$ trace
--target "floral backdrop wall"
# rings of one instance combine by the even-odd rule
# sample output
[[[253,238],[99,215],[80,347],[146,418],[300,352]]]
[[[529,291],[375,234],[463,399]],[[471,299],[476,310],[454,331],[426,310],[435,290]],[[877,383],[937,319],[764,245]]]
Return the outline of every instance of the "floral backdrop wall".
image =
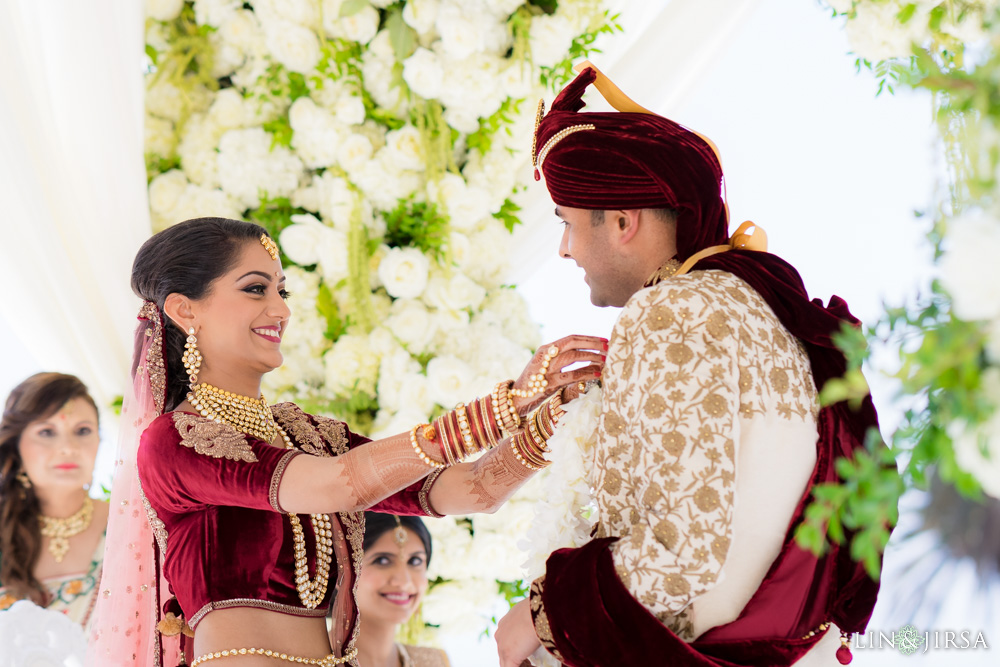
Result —
[[[211,215],[253,220],[266,227],[281,245],[294,319],[283,342],[285,365],[265,378],[264,393],[270,401],[294,400],[308,411],[336,415],[371,437],[402,432],[463,401],[488,392],[496,381],[517,376],[541,340],[522,298],[503,280],[509,263],[518,259],[509,234],[518,221],[516,195],[529,182],[535,101],[571,78],[571,61],[589,54],[597,37],[620,29],[597,0],[254,0],[148,0],[146,153],[150,207],[155,230],[192,217]],[[542,480],[528,487],[496,515],[429,521],[436,542],[432,573],[436,582],[424,605],[423,619],[448,631],[482,633],[501,604],[524,594],[518,540],[528,532]]]

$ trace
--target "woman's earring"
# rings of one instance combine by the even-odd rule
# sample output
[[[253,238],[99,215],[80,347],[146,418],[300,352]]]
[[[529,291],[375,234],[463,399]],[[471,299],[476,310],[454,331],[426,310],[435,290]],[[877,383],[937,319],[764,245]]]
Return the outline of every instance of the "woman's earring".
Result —
[[[188,335],[185,345],[185,351],[182,357],[182,361],[189,377],[189,382],[191,386],[198,384],[198,374],[203,358],[197,347],[197,341],[194,326],[188,329]]]
[[[22,471],[17,474],[16,478],[23,488],[28,489],[32,487],[31,481],[26,472],[22,470]]]

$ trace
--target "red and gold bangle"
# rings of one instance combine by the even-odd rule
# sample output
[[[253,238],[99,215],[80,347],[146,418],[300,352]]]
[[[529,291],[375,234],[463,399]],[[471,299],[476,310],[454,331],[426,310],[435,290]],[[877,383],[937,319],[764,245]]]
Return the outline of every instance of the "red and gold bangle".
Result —
[[[477,400],[476,405],[480,421],[487,440],[491,448],[498,446],[503,437],[503,433],[497,421],[493,418],[494,414],[491,408],[492,398],[488,396]]]
[[[429,466],[436,469],[441,469],[448,466],[444,463],[439,462],[430,458],[423,450],[420,446],[418,441],[417,434],[418,429],[424,428],[430,426],[429,424],[418,424],[411,429],[410,434],[410,439],[411,445],[419,459]]]
[[[449,413],[446,413],[435,420],[435,426],[440,438],[440,445],[445,462],[454,463],[450,443],[451,439],[448,420]]]
[[[519,445],[523,447],[524,446],[521,441],[526,437],[522,431],[514,435],[514,436],[511,440],[510,446],[515,457],[522,465],[530,470],[535,471],[540,470],[540,468],[528,462],[519,450]]]
[[[456,407],[454,411],[458,426],[461,439],[459,443],[463,453],[463,459],[477,452],[479,449],[473,435],[469,421],[466,407],[463,403],[459,403]]]

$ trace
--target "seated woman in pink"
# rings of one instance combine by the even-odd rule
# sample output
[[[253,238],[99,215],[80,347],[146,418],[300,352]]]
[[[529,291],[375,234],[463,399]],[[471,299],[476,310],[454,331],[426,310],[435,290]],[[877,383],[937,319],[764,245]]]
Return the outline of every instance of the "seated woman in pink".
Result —
[[[133,394],[124,406],[122,446],[112,496],[106,567],[112,578],[102,588],[88,659],[95,664],[169,664],[179,645],[160,636],[180,635],[181,662],[195,666],[221,660],[242,667],[273,665],[276,659],[301,664],[356,665],[358,620],[355,592],[363,556],[364,510],[416,515],[494,511],[543,463],[544,440],[560,414],[559,404],[576,396],[577,384],[600,373],[604,339],[572,336],[540,350],[516,382],[500,382],[492,392],[409,432],[374,442],[353,433],[340,421],[307,414],[290,402],[268,407],[260,392],[261,376],[282,364],[280,344],[290,318],[278,248],[262,228],[245,222],[206,217],[181,223],[151,237],[140,250],[133,265],[132,288],[144,300],[136,340]],[[130,434],[142,437],[133,461]],[[488,449],[474,464],[461,460]],[[325,617],[330,609],[334,624],[328,633]],[[589,362],[582,369],[561,370],[579,362]],[[142,553],[156,539],[150,555]]]

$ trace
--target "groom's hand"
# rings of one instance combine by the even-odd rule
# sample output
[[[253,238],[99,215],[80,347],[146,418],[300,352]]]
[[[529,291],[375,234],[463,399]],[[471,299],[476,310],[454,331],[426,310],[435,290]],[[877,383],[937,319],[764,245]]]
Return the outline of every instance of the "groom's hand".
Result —
[[[500,621],[494,636],[497,643],[500,667],[519,667],[542,645],[535,633],[533,621],[531,616],[529,599],[524,599],[516,604]]]

